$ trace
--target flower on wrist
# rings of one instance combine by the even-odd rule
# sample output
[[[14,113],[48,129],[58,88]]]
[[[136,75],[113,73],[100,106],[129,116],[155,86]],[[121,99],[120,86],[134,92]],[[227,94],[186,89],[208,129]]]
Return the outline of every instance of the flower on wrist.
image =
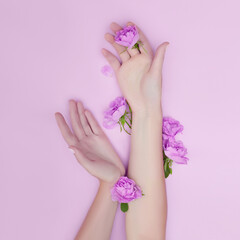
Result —
[[[144,194],[143,195],[141,189],[135,182],[135,181],[125,176],[121,176],[118,180],[114,185],[111,190],[111,194],[113,202],[114,201],[119,201],[117,202],[121,203],[121,209],[124,213],[125,212],[128,210],[128,203],[132,201],[142,197]]]

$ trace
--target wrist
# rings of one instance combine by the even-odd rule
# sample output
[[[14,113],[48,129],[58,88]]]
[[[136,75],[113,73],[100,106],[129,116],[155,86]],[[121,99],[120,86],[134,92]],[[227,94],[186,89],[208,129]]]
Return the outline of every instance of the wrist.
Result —
[[[99,188],[106,190],[107,190],[111,189],[121,176],[122,176],[124,175],[120,174],[114,178],[111,182],[107,182],[102,180],[99,180]]]
[[[160,108],[146,108],[148,107],[135,111],[132,111],[132,117],[134,121],[134,119],[138,119],[151,120],[162,121],[162,109]]]
[[[121,176],[120,174],[119,177],[115,180],[111,182],[108,182],[100,180],[99,183],[99,188],[98,190],[104,198],[109,199],[111,199],[111,191],[115,184]]]
[[[108,182],[104,182],[100,181],[100,182],[97,195],[98,195],[98,196],[104,204],[108,206],[108,207],[113,206],[117,207],[118,205],[118,203],[117,202],[113,202],[112,199],[111,192],[112,186]]]

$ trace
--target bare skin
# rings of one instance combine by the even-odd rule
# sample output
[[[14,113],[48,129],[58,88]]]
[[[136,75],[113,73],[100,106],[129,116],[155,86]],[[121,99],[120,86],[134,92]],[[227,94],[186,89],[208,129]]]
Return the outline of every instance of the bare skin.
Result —
[[[99,188],[93,203],[75,239],[78,240],[93,240],[97,239],[102,240],[110,239],[113,224],[118,204],[117,202],[113,202],[111,198],[110,189],[120,176],[125,174],[125,169],[118,155],[115,151],[109,140],[95,119],[90,111],[84,109],[82,102],[76,102],[70,99],[69,103],[70,115],[73,132],[70,129],[61,113],[57,112],[55,113],[55,117],[60,130],[65,141],[74,152],[76,158],[81,165],[92,175],[98,178],[100,183]]]
[[[167,205],[164,173],[163,168],[162,143],[162,117],[161,100],[162,78],[162,69],[166,47],[170,43],[166,42],[158,46],[155,56],[147,39],[141,30],[137,26],[140,37],[140,40],[147,52],[140,45],[140,52],[136,49],[128,49],[125,52],[125,47],[116,44],[114,40],[114,36],[108,33],[105,35],[105,39],[114,47],[121,60],[120,63],[117,57],[106,49],[102,49],[102,53],[113,68],[122,93],[129,103],[132,109],[133,115],[133,120],[131,140],[131,149],[128,172],[128,176],[136,181],[141,187],[145,195],[140,199],[129,203],[129,210],[126,214],[126,226],[127,238],[130,240],[161,240],[165,239],[167,210]],[[122,28],[117,24],[112,22],[111,28],[114,33]],[[130,26],[134,23],[128,23]]]
[[[136,49],[127,49],[123,46],[118,45],[114,40],[114,36],[109,33],[105,34],[105,38],[115,49],[121,60],[121,63],[116,56],[106,49],[102,49],[102,52],[105,57],[114,70],[119,85],[122,92],[124,96],[128,101],[132,108],[135,112],[139,111],[148,110],[150,111],[159,110],[161,106],[161,89],[162,87],[161,82],[162,66],[164,58],[165,49],[169,43],[167,42],[160,45],[154,55],[151,47],[147,39],[141,30],[137,26],[140,38],[140,39],[143,44],[143,46],[140,45],[140,52]],[[111,30],[115,33],[121,29],[122,27],[115,23],[111,23]],[[131,25],[134,23],[128,23]]]
[[[124,97],[128,100],[133,112],[133,121],[131,141],[131,149],[128,172],[128,176],[136,181],[141,187],[145,195],[140,199],[129,203],[129,209],[126,215],[126,226],[127,238],[130,240],[165,240],[167,207],[165,181],[163,167],[162,144],[162,121],[161,98],[162,67],[166,48],[168,44],[167,42],[160,45],[154,55],[147,39],[140,29],[138,28],[140,39],[145,47],[140,46],[140,52],[136,49],[127,49],[115,43],[114,36],[106,33],[105,38],[115,49],[120,57],[121,63],[117,57],[106,49],[102,49],[102,53],[114,70],[120,87]],[[70,100],[69,105],[73,133],[66,123],[61,113],[55,113],[56,121],[65,140],[72,150],[74,150],[76,158],[79,162],[89,173],[98,178],[100,183],[99,190],[91,207],[75,239],[101,240],[105,240],[110,238],[113,223],[117,207],[117,203],[112,201],[110,195],[110,189],[119,177],[126,172],[118,156],[106,136],[89,111],[85,111],[82,103]],[[122,28],[118,24],[112,23],[111,28],[114,33]]]

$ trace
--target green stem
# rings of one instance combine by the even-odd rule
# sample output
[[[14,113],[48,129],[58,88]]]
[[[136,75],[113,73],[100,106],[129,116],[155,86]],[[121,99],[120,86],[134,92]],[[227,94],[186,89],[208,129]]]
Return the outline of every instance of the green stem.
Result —
[[[132,120],[127,114],[126,116],[129,120],[131,125],[132,125]]]
[[[126,122],[130,129],[132,128],[127,121]]]
[[[120,127],[120,132],[122,132],[122,127],[120,121],[118,122]]]
[[[124,126],[125,125],[122,125],[123,128],[125,132],[129,135],[131,135],[128,131],[127,132]]]
[[[147,52],[145,48],[144,48],[142,43],[143,42],[139,41],[138,42],[142,47],[147,54]]]
[[[132,123],[132,110],[128,102],[126,101],[129,108],[130,114],[131,117],[129,118],[131,125]]]
[[[126,50],[127,52],[127,47],[125,50],[120,53],[121,54],[125,52]]]

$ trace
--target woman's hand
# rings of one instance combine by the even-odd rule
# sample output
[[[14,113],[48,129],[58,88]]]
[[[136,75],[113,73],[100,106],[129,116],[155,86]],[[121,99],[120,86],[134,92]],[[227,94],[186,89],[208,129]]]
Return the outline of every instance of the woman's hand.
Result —
[[[73,130],[73,134],[66,122],[62,114],[58,112],[55,113],[56,121],[64,139],[69,146],[74,152],[76,158],[81,165],[91,174],[96,177],[101,181],[109,183],[115,183],[120,176],[125,174],[125,169],[118,155],[113,148],[109,140],[105,134],[90,111],[84,109],[82,102],[75,102],[74,100],[70,100],[69,103],[71,123]]]
[[[119,62],[118,58],[106,49],[102,49],[103,54],[113,69],[117,78],[121,90],[131,107],[133,112],[146,111],[153,111],[161,109],[161,93],[162,71],[162,67],[166,48],[169,43],[165,42],[159,46],[154,57],[150,44],[147,39],[140,29],[136,26],[138,30],[139,36],[143,46],[139,45],[140,51],[137,49],[127,49],[123,46],[121,46],[114,41],[114,36],[109,33],[105,34],[105,38],[115,49],[119,55],[122,63]],[[111,23],[111,28],[114,33],[122,29],[117,23]],[[128,25],[135,25],[132,23],[128,23]]]

